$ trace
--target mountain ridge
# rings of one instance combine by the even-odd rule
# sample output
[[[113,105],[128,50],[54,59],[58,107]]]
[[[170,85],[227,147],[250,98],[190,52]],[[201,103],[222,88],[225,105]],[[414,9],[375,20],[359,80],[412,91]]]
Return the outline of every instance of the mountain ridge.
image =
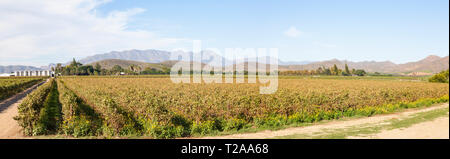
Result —
[[[347,63],[350,68],[359,69],[363,69],[369,72],[392,73],[426,72],[436,73],[449,68],[449,56],[442,57],[434,55],[429,55],[423,59],[416,61],[399,64],[394,63],[390,61],[364,61],[356,62],[345,60],[339,60],[335,58],[329,60],[312,62],[310,61],[292,61],[284,62],[278,59],[279,71],[293,70],[314,70],[320,67],[331,67],[335,64],[342,69]],[[106,53],[88,56],[79,60],[80,63],[87,64],[93,64],[97,62],[116,59],[124,60],[126,61],[114,61],[125,67],[131,61],[142,62],[137,64],[144,67],[151,66],[147,63],[154,64],[159,64],[164,65],[164,62],[169,61],[173,61],[171,63],[178,60],[171,59],[171,52],[152,49],[140,50],[132,49],[134,50],[117,51],[113,51]],[[251,62],[255,62],[257,61],[255,57],[246,59],[239,59],[234,63],[227,59],[213,52],[204,51],[200,52],[208,57],[194,62],[207,63],[213,66],[224,66],[216,60],[225,60],[229,64],[233,64]],[[46,66],[39,67],[14,65],[21,67],[7,66],[0,66],[0,73],[8,73],[13,71],[49,69],[56,64],[50,64]],[[184,55],[191,57],[195,55],[191,52],[177,52],[177,54]],[[68,62],[62,65],[70,63]],[[108,69],[110,66],[106,66]]]
[[[10,73],[16,71],[26,71],[24,70],[33,71],[39,71],[44,70],[44,69],[32,66],[18,65],[9,65],[7,66],[0,66],[0,73]]]
[[[392,62],[388,61],[384,61],[378,62],[374,61],[370,61],[354,62],[346,60],[339,60],[335,59],[324,61],[316,62],[304,65],[279,65],[279,71],[298,70],[311,70],[316,69],[320,67],[332,67],[335,63],[339,68],[343,69],[346,63],[352,69],[363,69],[369,72],[392,73],[403,74],[401,73],[422,72],[429,72],[436,73],[449,68],[446,64],[446,60],[448,64],[448,56],[445,57],[433,58],[432,60],[428,59],[423,59],[415,62],[411,62],[402,64],[396,64]],[[153,63],[153,65],[157,65],[161,66],[170,67],[174,64],[180,61],[166,61],[159,63]],[[116,64],[125,67],[119,64],[127,60],[116,60],[102,60],[104,61],[111,62],[109,65],[111,66]],[[244,61],[236,64],[246,64],[250,63],[252,67],[257,65],[257,63],[253,61]],[[143,62],[132,61],[128,61],[128,63],[138,65]],[[227,68],[231,66],[226,66]]]
[[[344,68],[345,64],[346,64],[351,68],[359,69],[363,69],[369,72],[392,73],[418,72],[429,72],[436,73],[449,68],[448,61],[449,63],[449,56],[441,57],[434,55],[430,55],[425,58],[419,61],[411,62],[400,64],[396,64],[390,61],[383,61],[379,62],[373,61],[369,61],[355,62],[344,60],[339,60],[335,59],[317,62],[312,63],[304,65],[292,65],[286,66],[286,70],[307,70],[316,69],[320,67],[331,67],[335,64],[340,68]]]

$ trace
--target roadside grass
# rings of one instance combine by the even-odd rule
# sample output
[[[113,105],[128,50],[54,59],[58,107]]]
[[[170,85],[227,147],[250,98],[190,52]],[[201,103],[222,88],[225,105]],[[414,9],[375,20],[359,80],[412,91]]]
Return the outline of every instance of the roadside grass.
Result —
[[[433,120],[447,115],[449,111],[448,107],[424,112],[417,113],[405,118],[401,119],[392,119],[381,122],[377,124],[363,124],[346,128],[336,129],[325,129],[320,132],[318,132],[311,134],[298,134],[276,137],[278,139],[344,139],[351,136],[355,137],[362,136],[379,133],[385,130],[389,130],[405,128],[412,126],[412,125]]]
[[[390,123],[391,123],[389,127],[387,127],[387,130],[389,130],[401,128],[406,128],[418,123],[429,121],[431,121],[437,118],[447,115],[449,111],[449,110],[448,106],[447,108],[439,109],[427,112],[424,112],[418,113],[407,119],[408,120],[391,119]]]

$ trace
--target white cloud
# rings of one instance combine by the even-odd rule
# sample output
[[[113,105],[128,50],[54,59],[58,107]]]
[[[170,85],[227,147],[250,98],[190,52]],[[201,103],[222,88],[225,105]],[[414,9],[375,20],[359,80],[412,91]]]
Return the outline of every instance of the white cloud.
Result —
[[[0,0],[0,65],[19,64],[23,62],[30,63],[34,65],[45,65],[49,62],[64,62],[72,57],[82,57],[94,54],[108,52],[114,50],[141,49],[167,49],[179,43],[184,43],[188,40],[181,38],[162,37],[153,31],[145,30],[128,30],[127,28],[131,17],[145,11],[145,9],[139,8],[133,8],[123,11],[113,11],[105,14],[107,16],[97,16],[96,9],[101,5],[110,2],[110,0],[41,0],[37,1],[31,0]],[[42,60],[42,56],[50,58],[57,61]],[[34,63],[29,61],[39,61]]]
[[[303,33],[296,28],[297,27],[291,26],[289,29],[284,32],[284,36],[285,34],[286,36],[295,38],[300,36],[300,35]]]

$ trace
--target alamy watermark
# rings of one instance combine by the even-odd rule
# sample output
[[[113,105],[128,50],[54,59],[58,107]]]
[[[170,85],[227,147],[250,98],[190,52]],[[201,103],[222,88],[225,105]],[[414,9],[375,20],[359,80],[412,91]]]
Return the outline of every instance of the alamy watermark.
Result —
[[[213,83],[217,84],[224,83],[256,83],[260,84],[260,94],[272,94],[276,92],[278,88],[278,48],[227,48],[223,51],[213,48],[202,49],[201,45],[201,41],[194,41],[192,52],[188,52],[180,50],[172,50],[170,60],[177,62],[172,66],[170,76],[173,83]]]

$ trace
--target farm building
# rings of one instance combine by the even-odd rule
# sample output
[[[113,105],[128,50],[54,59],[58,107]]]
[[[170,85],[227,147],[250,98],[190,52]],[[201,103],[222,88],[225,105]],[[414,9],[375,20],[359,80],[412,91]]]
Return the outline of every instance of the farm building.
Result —
[[[16,71],[12,74],[15,76],[54,76],[54,72],[47,70],[43,71]]]

